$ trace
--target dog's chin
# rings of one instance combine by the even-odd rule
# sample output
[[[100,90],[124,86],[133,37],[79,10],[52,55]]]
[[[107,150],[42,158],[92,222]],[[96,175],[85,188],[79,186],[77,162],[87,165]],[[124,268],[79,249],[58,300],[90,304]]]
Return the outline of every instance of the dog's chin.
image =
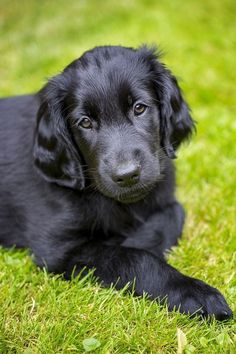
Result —
[[[143,180],[136,184],[130,187],[120,187],[103,178],[99,175],[93,175],[93,188],[104,196],[114,200],[115,201],[124,204],[131,204],[139,202],[145,199],[150,195],[151,195],[152,191],[156,186],[162,179],[162,175],[159,173],[155,175],[155,178]]]
[[[120,203],[127,204],[135,203],[140,201],[146,198],[151,191],[155,185],[155,183],[150,185],[143,188],[125,188],[125,190],[119,189],[113,189],[107,190],[109,189],[103,188],[100,183],[100,185],[96,187],[103,195],[112,199]]]
[[[135,192],[137,193],[132,193],[128,194],[128,193],[124,195],[120,195],[114,198],[116,200],[121,203],[125,204],[129,204],[138,202],[144,199],[150,193],[148,192],[138,192],[140,193]]]

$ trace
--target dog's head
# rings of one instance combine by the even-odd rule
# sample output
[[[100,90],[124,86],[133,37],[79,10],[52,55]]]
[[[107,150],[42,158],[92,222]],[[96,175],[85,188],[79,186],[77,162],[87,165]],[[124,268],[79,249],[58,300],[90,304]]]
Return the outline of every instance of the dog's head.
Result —
[[[51,79],[40,93],[41,99],[41,105],[38,112],[38,118],[35,138],[34,153],[35,165],[46,180],[64,186],[77,189],[82,189],[87,185],[92,186],[103,194],[124,203],[134,202],[144,197],[162,177],[165,172],[166,159],[175,158],[175,151],[184,139],[188,137],[194,128],[194,123],[189,113],[189,109],[183,98],[175,77],[171,73],[159,60],[155,50],[145,47],[135,50],[130,48],[112,47],[99,47],[87,52],[79,59],[74,61],[59,75]]]

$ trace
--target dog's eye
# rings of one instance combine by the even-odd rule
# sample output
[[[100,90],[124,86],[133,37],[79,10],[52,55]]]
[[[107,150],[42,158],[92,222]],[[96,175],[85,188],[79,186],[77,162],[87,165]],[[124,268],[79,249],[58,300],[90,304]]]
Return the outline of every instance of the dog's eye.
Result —
[[[134,107],[134,113],[137,117],[138,116],[144,113],[147,107],[147,106],[141,103],[137,103]]]
[[[79,126],[80,126],[85,129],[92,129],[92,124],[91,120],[87,117],[85,117],[79,122]]]

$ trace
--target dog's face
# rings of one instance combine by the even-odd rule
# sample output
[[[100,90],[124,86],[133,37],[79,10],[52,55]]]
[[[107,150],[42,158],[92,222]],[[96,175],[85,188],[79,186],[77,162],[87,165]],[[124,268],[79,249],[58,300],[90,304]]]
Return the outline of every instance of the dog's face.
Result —
[[[82,66],[78,72],[78,83],[74,93],[73,106],[68,120],[76,144],[82,154],[84,162],[87,167],[88,178],[99,191],[109,197],[114,198],[122,202],[131,202],[140,199],[150,190],[160,177],[161,171],[160,165],[161,151],[159,133],[160,120],[155,93],[151,84],[151,79],[147,65],[132,60],[122,53],[122,55],[111,56],[109,60],[98,57],[96,62],[88,62],[87,66]]]
[[[144,47],[137,50],[120,47],[99,47],[87,52],[79,59],[70,64],[62,74],[51,80],[42,92],[42,103],[39,110],[34,153],[36,166],[47,180],[64,186],[81,189],[86,185],[90,185],[105,195],[124,203],[131,203],[142,199],[165,174],[165,159],[174,157],[174,152],[184,138],[188,136],[194,126],[186,104],[183,99],[179,88],[175,79],[171,74],[158,60],[153,51]]]

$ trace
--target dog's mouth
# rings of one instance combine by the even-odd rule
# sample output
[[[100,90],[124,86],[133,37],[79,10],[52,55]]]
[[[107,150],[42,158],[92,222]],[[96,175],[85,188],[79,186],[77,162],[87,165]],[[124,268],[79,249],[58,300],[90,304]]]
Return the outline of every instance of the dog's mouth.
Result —
[[[103,195],[121,203],[128,204],[135,203],[144,199],[149,195],[152,190],[159,181],[161,175],[158,175],[158,178],[154,178],[156,179],[152,181],[143,181],[137,185],[130,187],[123,188],[115,187],[115,189],[113,185],[106,183],[101,179],[99,175],[95,175],[94,182],[94,188],[98,191],[100,191]]]
[[[95,188],[100,191],[103,195],[117,201],[118,202],[126,204],[133,203],[137,202],[145,198],[150,192],[154,186],[154,184],[152,184],[148,186],[136,188],[135,189],[131,188],[125,188],[125,190],[119,190],[115,189],[113,190],[109,188],[109,190],[107,187],[100,183],[96,183],[96,187]]]
[[[139,201],[145,198],[149,192],[150,191],[144,190],[146,191],[142,190],[141,191],[137,191],[118,195],[115,199],[120,202],[125,204],[134,203]]]
[[[127,204],[131,203],[135,203],[139,201],[144,200],[151,192],[155,186],[157,182],[157,181],[147,185],[147,184],[139,186],[139,187],[127,189],[125,191],[121,191],[121,190],[113,195],[112,198],[116,200],[121,203]]]
[[[163,178],[163,174],[159,174],[154,180],[150,181],[143,182],[136,186],[128,188],[125,188],[125,190],[121,190],[121,189],[114,191],[115,192],[112,197],[114,199],[121,203],[128,204],[137,202],[145,199],[152,191],[155,187]]]

